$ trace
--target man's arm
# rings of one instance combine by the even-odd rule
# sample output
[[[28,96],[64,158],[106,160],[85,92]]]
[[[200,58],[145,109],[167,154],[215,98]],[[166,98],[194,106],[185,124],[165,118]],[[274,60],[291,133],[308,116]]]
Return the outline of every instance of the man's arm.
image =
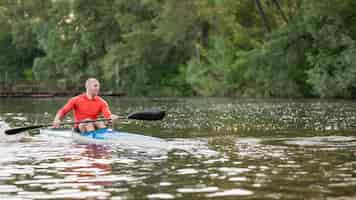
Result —
[[[57,111],[57,113],[54,119],[52,124],[53,128],[59,128],[60,127],[61,117],[60,119],[60,115]]]
[[[74,108],[75,103],[73,98],[71,99],[59,110],[58,111],[53,121],[53,127],[55,128],[59,128],[61,120],[62,119],[64,118],[66,114]]]
[[[118,116],[113,114],[112,114],[106,101],[104,100],[103,99],[103,103],[102,107],[101,112],[103,115],[105,119],[109,119],[114,120],[118,119]]]

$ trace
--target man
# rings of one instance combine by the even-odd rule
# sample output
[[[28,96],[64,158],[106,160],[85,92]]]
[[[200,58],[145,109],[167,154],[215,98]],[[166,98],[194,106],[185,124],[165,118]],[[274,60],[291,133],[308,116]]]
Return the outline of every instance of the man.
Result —
[[[111,114],[109,107],[105,100],[98,96],[100,88],[100,85],[97,79],[89,78],[85,84],[86,89],[86,93],[76,96],[70,99],[57,113],[54,119],[53,124],[53,128],[59,128],[61,120],[65,117],[66,114],[72,110],[74,110],[74,114],[75,122],[80,122],[88,120],[96,120],[101,113],[105,117],[103,118],[114,120],[118,118],[116,115]],[[100,121],[96,122],[88,123],[83,123],[75,124],[74,129],[78,132],[88,132],[93,131],[97,129],[105,128],[106,126],[104,122]]]

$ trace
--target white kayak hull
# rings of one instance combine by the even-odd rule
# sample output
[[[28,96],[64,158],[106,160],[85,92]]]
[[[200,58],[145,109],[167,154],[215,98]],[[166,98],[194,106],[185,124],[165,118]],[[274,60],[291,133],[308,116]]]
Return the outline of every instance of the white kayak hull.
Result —
[[[69,129],[41,129],[40,132],[41,134],[45,134],[49,136],[60,137],[72,138],[76,142],[82,144],[112,144],[119,145],[123,147],[138,148],[156,148],[168,150],[169,148],[169,144],[166,140],[159,138],[130,133],[112,130],[113,129],[103,129],[92,132],[81,134],[75,132]]]

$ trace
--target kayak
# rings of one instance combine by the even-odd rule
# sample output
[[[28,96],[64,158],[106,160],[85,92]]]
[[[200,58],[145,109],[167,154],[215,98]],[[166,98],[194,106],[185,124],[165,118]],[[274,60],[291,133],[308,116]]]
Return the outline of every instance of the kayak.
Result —
[[[157,156],[167,155],[167,153],[176,150],[181,151],[176,155],[189,153],[196,156],[214,156],[219,153],[214,150],[210,150],[207,141],[196,139],[163,139],[155,137],[147,136],[140,134],[124,132],[110,129],[100,129],[92,132],[79,134],[69,129],[40,129],[40,133],[39,137],[43,137],[45,139],[50,139],[57,136],[56,142],[63,142],[74,141],[75,144],[89,144],[108,145],[116,147],[123,150],[129,150],[129,152],[140,153]],[[58,137],[64,139],[64,141],[59,139]]]
[[[91,143],[100,144],[112,144],[119,145],[123,147],[140,148],[155,148],[164,149],[168,150],[169,146],[167,141],[160,138],[125,132],[113,130],[108,128],[100,129],[94,131],[82,133],[77,133],[69,129],[41,129],[40,133],[50,136],[72,138],[76,142],[82,144],[93,144]]]

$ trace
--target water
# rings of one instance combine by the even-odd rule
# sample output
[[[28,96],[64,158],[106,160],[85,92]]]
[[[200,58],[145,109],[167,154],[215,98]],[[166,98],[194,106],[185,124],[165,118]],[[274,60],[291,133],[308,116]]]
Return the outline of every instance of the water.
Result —
[[[147,108],[158,108],[167,111],[168,115],[162,122],[145,122],[126,120],[114,125],[115,129],[162,138],[170,148],[166,150],[153,151],[156,148],[129,148],[123,144],[81,144],[67,137],[57,137],[41,134],[37,131],[13,136],[5,136],[2,132],[9,127],[22,126],[38,123],[47,123],[52,120],[57,109],[66,101],[62,98],[52,99],[38,99],[13,98],[0,100],[0,133],[2,137],[0,144],[0,199],[193,199],[326,199],[331,200],[356,199],[356,138],[355,134],[356,104],[351,101],[285,100],[244,100],[203,98],[183,99],[142,99],[108,98],[112,111],[124,115]]]

